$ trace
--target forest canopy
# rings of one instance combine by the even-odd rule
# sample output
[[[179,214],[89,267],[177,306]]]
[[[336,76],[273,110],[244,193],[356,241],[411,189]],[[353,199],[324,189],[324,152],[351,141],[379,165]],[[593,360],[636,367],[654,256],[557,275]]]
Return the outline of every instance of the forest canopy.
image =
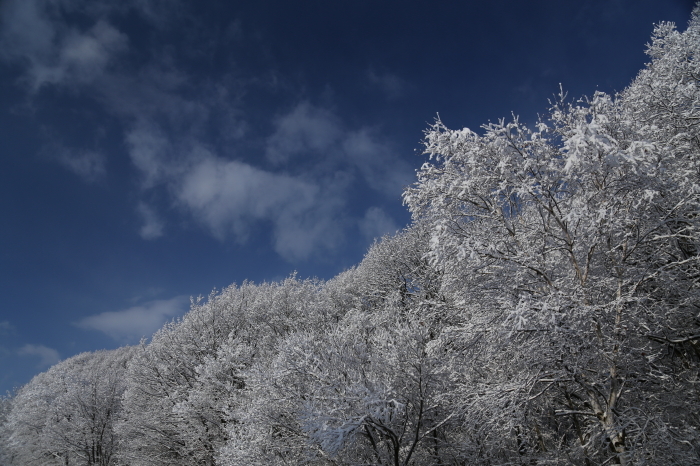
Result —
[[[0,403],[0,463],[8,465],[391,465],[622,464],[700,464],[700,214],[700,6],[696,6],[688,28],[680,33],[672,23],[657,24],[647,50],[650,61],[623,92],[571,100],[562,90],[543,119],[531,126],[515,118],[485,125],[479,131],[450,129],[439,119],[426,130],[423,142],[428,159],[403,197],[414,221],[406,228],[373,244],[360,264],[327,281],[290,277],[279,282],[233,285],[204,299],[193,300],[190,311],[138,346],[81,354],[51,367]]]

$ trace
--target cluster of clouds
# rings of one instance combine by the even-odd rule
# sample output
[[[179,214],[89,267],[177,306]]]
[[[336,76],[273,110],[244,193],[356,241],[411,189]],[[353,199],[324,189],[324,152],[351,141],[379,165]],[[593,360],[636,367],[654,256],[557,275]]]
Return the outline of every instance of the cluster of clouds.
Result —
[[[8,322],[10,321],[0,321],[0,335],[5,335],[9,334],[14,331],[14,326],[13,326]]]
[[[134,344],[145,338],[149,338],[166,323],[183,315],[188,311],[191,303],[190,298],[186,296],[177,296],[169,299],[163,299],[147,300],[124,309],[88,316],[73,322],[73,326],[86,330],[101,332],[120,344]],[[36,360],[36,369],[43,370],[55,364],[61,360],[60,354],[56,349],[40,344],[26,344],[15,349],[11,349],[0,346],[0,358],[14,355],[24,358],[30,358]],[[0,322],[0,336],[8,336],[16,334],[16,327],[6,320]]]
[[[271,225],[271,241],[275,251],[290,262],[306,260],[335,249],[343,242],[343,234],[349,227],[368,235],[397,229],[388,215],[373,207],[361,218],[350,218],[344,211],[351,190],[359,181],[380,195],[398,198],[402,187],[412,179],[412,170],[371,127],[349,128],[333,110],[302,100],[286,110],[272,109],[269,118],[273,131],[263,138],[260,154],[237,154],[233,148],[210,143],[202,129],[214,122],[233,138],[246,134],[245,109],[238,105],[246,89],[221,77],[220,82],[203,85],[165,55],[154,52],[145,65],[127,72],[120,66],[134,50],[127,34],[117,28],[115,19],[131,10],[151,24],[154,29],[163,28],[164,4],[145,0],[126,2],[71,0],[7,0],[2,9],[3,32],[0,40],[4,59],[24,64],[23,82],[33,95],[48,86],[73,89],[91,95],[110,113],[121,119],[125,128],[124,140],[130,159],[139,176],[141,193],[133,210],[142,222],[138,233],[150,241],[166,234],[168,225],[163,210],[187,215],[218,239],[245,242],[253,229]],[[100,149],[68,148],[57,143],[52,150],[56,161],[92,184],[104,178],[110,162]],[[394,76],[369,71],[366,79],[394,98],[404,84]],[[166,209],[150,201],[152,190],[164,190],[171,205]],[[88,26],[82,29],[67,19],[70,14],[80,14],[89,19]]]
[[[308,259],[316,254],[334,249],[342,239],[344,229],[351,220],[343,217],[347,193],[357,173],[374,189],[382,193],[393,192],[398,198],[402,181],[400,176],[409,173],[408,168],[385,147],[371,138],[366,131],[357,132],[345,131],[335,118],[324,118],[328,112],[302,102],[288,114],[277,119],[275,132],[266,140],[265,157],[272,169],[252,164],[244,160],[222,156],[203,141],[191,136],[174,141],[150,122],[141,122],[133,127],[126,136],[130,158],[140,174],[142,190],[147,191],[161,187],[167,192],[173,205],[194,219],[215,237],[221,240],[232,237],[243,244],[253,230],[261,225],[271,225],[273,246],[276,252],[291,262]],[[165,226],[154,207],[143,201],[137,206],[144,223],[140,232],[144,239],[153,239],[163,234]]]
[[[134,343],[143,338],[148,338],[167,322],[182,315],[189,309],[190,301],[187,296],[178,296],[170,299],[152,300],[122,310],[106,312],[86,317],[77,321],[73,324],[82,329],[99,331],[123,344]]]
[[[59,353],[54,349],[41,345],[27,344],[14,350],[8,348],[0,345],[0,361],[4,358],[14,355],[22,357],[29,357],[38,358],[38,363],[36,367],[39,369],[44,369],[54,364],[60,360]],[[4,337],[3,339],[16,334],[16,328],[8,320],[0,321],[0,337]],[[0,397],[5,394],[0,393]]]
[[[43,345],[27,344],[18,349],[17,354],[23,357],[31,357],[38,358],[37,369],[45,369],[59,362],[60,360],[60,356],[57,350]]]
[[[26,344],[14,350],[9,349],[0,345],[0,360],[5,357],[13,355],[13,354],[23,358],[27,357],[39,360],[36,365],[37,369],[45,369],[60,361],[60,356],[57,350],[43,345]],[[0,321],[0,337],[7,337],[15,335],[17,330],[8,320]]]
[[[0,8],[0,59],[22,67],[20,83],[30,99],[38,98],[47,87],[89,98],[122,124],[125,151],[137,180],[133,215],[141,220],[138,232],[144,240],[157,240],[171,228],[173,212],[190,219],[215,238],[245,243],[258,230],[265,229],[276,253],[291,262],[310,260],[341,248],[347,231],[356,231],[369,240],[398,228],[391,216],[377,205],[367,207],[363,215],[349,214],[348,204],[359,188],[380,199],[398,200],[403,186],[411,181],[414,172],[374,127],[350,127],[331,105],[316,105],[304,98],[284,108],[271,108],[268,117],[270,132],[258,136],[259,144],[248,153],[235,143],[251,134],[243,99],[249,90],[245,80],[232,80],[226,73],[202,81],[167,53],[164,43],[151,50],[138,50],[127,32],[119,29],[120,19],[129,13],[137,16],[155,32],[167,30],[167,22],[178,9],[178,2],[151,0],[5,0]],[[119,311],[102,313],[74,322],[80,328],[100,331],[121,343],[149,335],[166,321],[185,312],[187,303],[183,296],[151,302]],[[71,147],[61,141],[52,141],[47,148],[55,162],[89,183],[99,183],[108,176],[111,161],[102,147]],[[390,98],[398,97],[407,84],[397,77],[368,70],[366,80]],[[19,353],[39,357],[42,365],[58,361],[57,351],[38,345],[25,345]],[[210,141],[208,129],[213,125],[231,144]],[[150,58],[140,61],[129,59],[136,53]]]
[[[90,83],[103,74],[115,55],[128,49],[128,37],[116,29],[108,22],[99,18],[89,29],[82,31],[65,23],[60,19],[63,13],[81,10],[85,5],[81,2],[34,0],[10,0],[2,5],[2,34],[3,54],[5,58],[23,61],[26,68],[24,78],[32,91],[36,92],[45,85],[70,83],[76,85]]]
[[[264,157],[267,164],[255,165],[245,160],[223,156],[205,142],[191,135],[173,140],[151,122],[141,121],[133,126],[126,136],[127,146],[132,163],[140,173],[142,189],[146,192],[161,187],[167,192],[173,205],[194,219],[215,237],[221,240],[232,237],[243,244],[258,225],[271,225],[273,246],[276,252],[291,262],[308,259],[315,254],[334,250],[342,240],[344,230],[354,222],[366,234],[394,232],[396,228],[386,213],[378,216],[378,207],[370,207],[372,213],[360,219],[349,219],[343,214],[352,183],[362,182],[381,196],[393,196],[398,199],[402,186],[408,183],[412,174],[409,166],[394,153],[389,145],[374,135],[370,129],[349,130],[328,110],[302,102],[286,114],[275,119],[275,130],[265,141]],[[153,206],[142,200],[137,207],[143,221],[140,233],[144,239],[154,239],[165,233],[165,225]],[[381,221],[373,228],[366,224],[376,218]]]

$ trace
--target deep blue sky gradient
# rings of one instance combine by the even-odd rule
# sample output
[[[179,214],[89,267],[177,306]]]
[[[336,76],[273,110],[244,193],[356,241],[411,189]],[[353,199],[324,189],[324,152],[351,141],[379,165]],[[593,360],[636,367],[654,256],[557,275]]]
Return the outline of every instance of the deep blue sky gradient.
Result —
[[[684,30],[694,4],[691,0],[487,1],[300,1],[259,0],[254,2],[135,0],[5,0],[0,6],[0,330],[0,393],[24,383],[50,364],[81,352],[133,343],[186,310],[188,299],[234,283],[281,279],[296,270],[301,277],[329,278],[359,261],[374,237],[404,227],[411,219],[401,202],[401,191],[425,159],[419,151],[422,132],[438,113],[447,127],[476,127],[514,113],[530,124],[547,109],[549,100],[562,86],[572,97],[623,90],[647,60],[643,52],[655,22],[673,21]]]

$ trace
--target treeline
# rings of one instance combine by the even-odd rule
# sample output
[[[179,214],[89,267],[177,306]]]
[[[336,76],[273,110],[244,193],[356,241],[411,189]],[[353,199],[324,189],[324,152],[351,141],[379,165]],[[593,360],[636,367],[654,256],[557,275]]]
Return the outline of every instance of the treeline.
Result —
[[[0,405],[3,459],[7,465],[507,465],[700,464],[700,7],[696,7],[688,29],[681,33],[671,24],[658,25],[647,51],[651,61],[624,92],[570,102],[561,94],[546,118],[531,129],[517,120],[486,125],[481,133],[447,129],[440,120],[427,130],[424,142],[429,159],[403,197],[415,220],[409,228],[374,244],[360,264],[328,281],[289,279],[275,283],[234,285],[195,303],[183,318],[164,327],[146,345],[77,355],[39,375]]]

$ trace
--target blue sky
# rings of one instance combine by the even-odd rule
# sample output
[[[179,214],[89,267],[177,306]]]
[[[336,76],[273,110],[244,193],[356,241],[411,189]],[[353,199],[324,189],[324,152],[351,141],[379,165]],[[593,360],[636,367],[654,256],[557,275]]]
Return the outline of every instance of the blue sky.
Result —
[[[562,84],[571,97],[623,90],[647,60],[643,52],[655,22],[674,21],[684,30],[694,2],[689,0],[471,1],[261,1],[249,2],[153,0],[6,0],[0,4],[0,302],[0,393],[27,382],[33,375],[59,360],[80,352],[134,343],[187,310],[190,298],[237,282],[281,279],[296,270],[301,277],[328,278],[358,262],[374,238],[405,226],[411,218],[401,203],[401,192],[425,159],[420,153],[421,134],[438,113],[447,127],[476,127],[514,113],[533,123]]]

